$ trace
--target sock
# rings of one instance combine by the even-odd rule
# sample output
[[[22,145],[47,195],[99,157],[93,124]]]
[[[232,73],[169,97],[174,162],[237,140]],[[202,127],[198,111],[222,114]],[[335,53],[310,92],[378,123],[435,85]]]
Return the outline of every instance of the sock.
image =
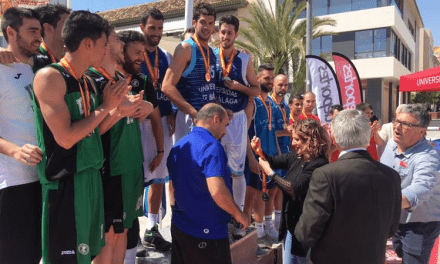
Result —
[[[257,237],[259,238],[265,235],[264,228],[264,224],[262,223],[255,223],[255,225],[257,229]]]
[[[266,228],[266,230],[273,229],[274,229],[274,223],[273,225],[272,215],[267,215],[264,217],[264,221]]]
[[[147,229],[150,230],[154,227],[155,224],[159,222],[159,214],[156,214],[148,213],[148,216]]]
[[[237,205],[240,209],[242,212],[244,208],[245,199],[246,187],[246,180],[244,176],[244,175],[241,176],[232,178],[232,184],[233,194],[234,200]]]
[[[275,223],[278,227],[279,226],[281,219],[281,210],[274,210],[275,214]]]
[[[124,264],[135,264],[136,260],[136,257],[137,247],[135,247],[131,249],[127,249],[126,252],[124,262]]]

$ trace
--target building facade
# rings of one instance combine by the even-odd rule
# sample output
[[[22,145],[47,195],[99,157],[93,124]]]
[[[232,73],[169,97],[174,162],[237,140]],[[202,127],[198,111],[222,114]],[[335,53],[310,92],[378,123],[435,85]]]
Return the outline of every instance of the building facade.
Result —
[[[383,123],[391,120],[399,101],[404,102],[409,102],[409,93],[404,93],[399,97],[399,82],[400,76],[427,69],[433,67],[432,53],[433,47],[433,38],[431,32],[425,29],[417,4],[415,0],[313,0],[313,15],[320,17],[330,17],[336,21],[336,27],[322,29],[335,32],[335,35],[316,38],[313,42],[313,54],[323,56],[331,61],[331,52],[339,52],[350,58],[355,65],[361,78],[364,97],[365,102],[372,104],[375,113]]]

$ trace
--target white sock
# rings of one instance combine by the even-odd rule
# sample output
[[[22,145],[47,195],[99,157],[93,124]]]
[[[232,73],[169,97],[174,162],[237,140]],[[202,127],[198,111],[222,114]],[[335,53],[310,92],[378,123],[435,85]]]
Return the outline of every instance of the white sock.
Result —
[[[264,228],[264,223],[256,223],[255,221],[255,225],[257,230],[257,237],[259,238],[264,236],[265,235]]]
[[[234,177],[232,179],[232,184],[233,194],[234,200],[237,205],[240,209],[242,212],[244,208],[245,199],[246,187],[246,180],[243,174],[242,176]]]
[[[278,227],[279,226],[281,219],[281,210],[276,210],[274,211],[275,213],[275,223]]]
[[[126,252],[124,262],[124,264],[135,264],[136,260],[137,246],[131,249],[127,249]]]
[[[148,216],[147,229],[149,229],[149,230],[153,228],[155,224],[159,222],[159,214],[156,214],[148,213]]]
[[[267,215],[264,217],[264,221],[266,228],[266,230],[273,229],[274,229],[274,223],[273,225],[272,215]]]

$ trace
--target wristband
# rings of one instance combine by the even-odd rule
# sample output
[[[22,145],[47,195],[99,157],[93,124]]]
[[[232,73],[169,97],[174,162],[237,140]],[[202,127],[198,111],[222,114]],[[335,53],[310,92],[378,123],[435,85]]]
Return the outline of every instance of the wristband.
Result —
[[[160,153],[164,153],[164,150],[160,151],[157,151],[158,155]]]

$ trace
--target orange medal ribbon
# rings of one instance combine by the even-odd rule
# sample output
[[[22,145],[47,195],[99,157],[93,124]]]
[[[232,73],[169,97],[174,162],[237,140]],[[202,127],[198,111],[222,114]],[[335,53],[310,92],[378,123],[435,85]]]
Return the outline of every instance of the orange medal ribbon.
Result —
[[[220,64],[222,69],[222,73],[224,77],[229,77],[232,67],[234,58],[236,54],[236,51],[234,46],[233,49],[229,58],[227,66],[226,65],[224,55],[224,51],[222,47],[220,45],[219,50]]]
[[[150,60],[146,51],[143,54],[146,65],[152,80],[155,87],[158,86],[159,73],[159,62],[158,49],[157,46],[155,50],[154,69],[153,66],[151,64]]]
[[[261,97],[263,96],[259,95],[259,98],[262,102],[266,110],[268,117],[268,126],[269,130],[272,130],[272,109],[270,105],[270,101],[269,104],[269,106],[267,106],[265,100]]]
[[[51,52],[47,46],[43,41],[41,44],[41,48],[48,53],[52,63],[56,63],[57,62],[54,56]]]
[[[79,78],[74,69],[66,58],[62,58],[59,64],[75,78],[78,82],[83,108],[85,118],[86,116],[87,118],[90,114],[91,110],[90,97],[90,93],[85,79],[84,76],[82,77],[84,85],[84,92],[83,90]]]
[[[286,118],[286,114],[287,116],[285,109],[281,108],[280,104],[278,103],[276,99],[275,94],[276,93],[272,92],[272,98],[281,112],[283,117],[283,128],[286,129],[287,129]]]
[[[100,73],[103,76],[112,84],[114,84],[116,82],[112,76],[102,67],[97,68],[93,67],[93,69]]]
[[[292,114],[291,112],[290,114],[290,118],[292,121],[293,124],[295,121],[295,119],[293,115]]]
[[[205,79],[208,83],[209,82],[211,81],[210,68],[210,51],[208,46],[207,51],[207,56],[206,56],[202,47],[197,37],[197,34],[194,34],[193,38],[199,48],[203,58],[205,67],[206,74],[205,75]]]

